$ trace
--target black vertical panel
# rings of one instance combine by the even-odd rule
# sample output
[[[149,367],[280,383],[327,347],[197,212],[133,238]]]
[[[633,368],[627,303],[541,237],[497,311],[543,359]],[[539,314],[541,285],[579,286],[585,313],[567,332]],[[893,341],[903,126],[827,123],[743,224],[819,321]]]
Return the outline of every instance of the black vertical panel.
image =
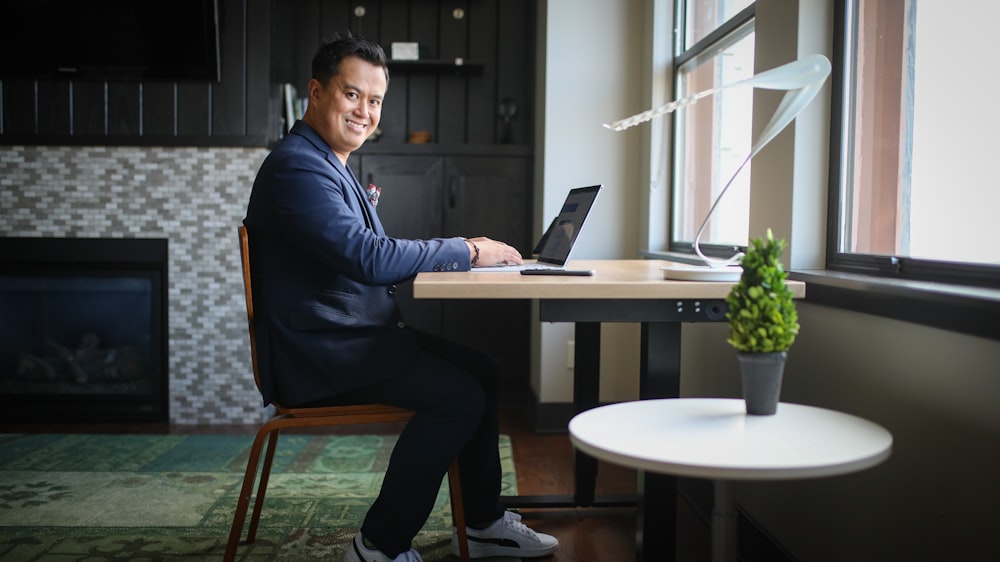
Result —
[[[497,52],[496,25],[499,0],[478,0],[467,14],[469,30],[469,60],[484,64],[483,72],[471,76],[468,82],[468,104],[466,112],[467,128],[467,142],[471,144],[491,144],[497,142],[496,127],[497,122],[496,73]]]
[[[247,0],[246,57],[246,133],[250,135],[266,134],[268,138],[276,138],[275,121],[277,106],[272,104],[270,96],[269,55],[272,44],[269,24],[271,12],[270,0]]]
[[[145,136],[175,136],[175,121],[176,117],[174,83],[157,81],[142,83],[141,110],[143,127],[141,132]]]
[[[38,80],[37,85],[37,104],[38,109],[37,124],[37,133],[41,135],[67,135],[71,134],[70,95],[70,82],[63,80]]]
[[[415,131],[427,131],[431,133],[431,142],[438,143],[436,127],[437,120],[438,102],[437,75],[432,73],[415,72],[410,75],[408,99],[407,135]],[[411,41],[420,43],[421,58],[435,59],[438,55],[438,2],[413,2],[411,6],[411,22],[410,31]]]
[[[13,80],[3,80],[3,88],[4,134],[17,135],[30,135],[35,134],[35,84],[33,80]]]
[[[311,60],[324,34],[321,18],[320,3],[314,0],[301,2],[296,2],[289,5],[287,2],[279,3],[282,9],[294,10],[295,34],[291,37],[284,39],[293,42],[295,51],[294,72],[291,82],[299,92],[300,97],[307,97],[307,88],[311,75]],[[335,9],[328,9],[324,6],[323,13],[336,13]]]
[[[294,40],[298,35],[308,34],[308,30],[301,30],[296,27],[295,9],[305,2],[290,3],[277,0],[251,0],[249,15],[248,43],[252,44],[255,40],[255,31],[258,25],[269,22],[271,37],[269,55],[271,81],[277,84],[294,81],[296,64],[299,58],[295,48],[296,44]],[[268,17],[261,21],[265,12],[255,7],[259,2],[266,5]]]
[[[195,136],[211,134],[210,121],[210,110],[211,84],[194,82],[178,82],[177,87],[177,136]]]
[[[214,84],[212,94],[212,127],[211,131],[213,136],[224,135],[237,136],[246,134],[244,98],[246,87],[244,83],[246,64],[246,53],[244,47],[244,20],[246,8],[246,0],[224,0],[219,10],[220,24],[221,82]]]
[[[115,82],[107,83],[107,114],[107,129],[109,136],[138,136],[140,121],[139,113],[140,103],[139,82]]]
[[[438,137],[437,142],[444,144],[457,144],[466,142],[465,132],[466,126],[467,104],[466,90],[467,76],[456,71],[444,71],[440,72],[438,85],[439,91]],[[442,61],[453,62],[458,58],[467,59],[468,29],[468,2],[458,1],[453,3],[445,3],[440,10],[440,19],[439,38],[440,52],[439,57]],[[455,19],[455,10],[462,10],[461,19]]]
[[[105,82],[85,81],[83,82],[72,82],[73,126],[73,136],[79,136],[105,135]]]
[[[382,133],[378,142],[393,143],[405,142],[407,135],[407,104],[409,81],[409,73],[403,71],[391,72],[389,86],[383,106],[380,127]],[[383,0],[381,8],[381,43],[388,57],[392,57],[391,46],[393,42],[409,42],[410,1],[406,0]]]
[[[379,33],[380,7],[377,0],[352,0],[351,5],[350,31],[354,34],[376,42],[380,41]],[[354,9],[359,6],[364,6],[364,16],[357,16]]]
[[[533,65],[530,56],[534,52],[530,47],[534,40],[534,27],[528,23],[534,21],[533,8],[534,4],[529,0],[503,0],[501,9],[498,14],[497,26],[497,100],[511,99],[517,104],[518,110],[517,117],[512,122],[512,144],[529,144],[531,127],[528,112],[533,74]]]

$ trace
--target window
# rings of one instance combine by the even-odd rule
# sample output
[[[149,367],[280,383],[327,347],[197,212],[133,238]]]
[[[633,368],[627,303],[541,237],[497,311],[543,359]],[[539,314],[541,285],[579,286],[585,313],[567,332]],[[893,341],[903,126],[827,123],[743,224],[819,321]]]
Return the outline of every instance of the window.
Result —
[[[716,198],[750,151],[753,90],[749,87],[724,90],[677,111],[673,123],[673,173],[671,251],[689,251]],[[675,49],[675,100],[751,77],[754,71],[754,44],[753,3],[748,0],[692,0],[677,2]],[[715,210],[700,239],[701,250],[708,255],[729,257],[736,247],[746,246],[749,230],[750,165],[746,165]]]
[[[913,279],[952,281],[1000,287],[1000,224],[995,215],[1000,206],[1000,188],[994,176],[1000,116],[994,98],[1000,84],[997,74],[989,69],[988,56],[994,41],[992,26],[1000,16],[1000,5],[990,0],[968,0],[960,5],[910,0],[853,0],[837,4],[838,39],[842,46],[835,58],[835,73],[841,72],[839,100],[835,100],[835,128],[839,137],[833,144],[828,268],[849,271],[861,271]]]

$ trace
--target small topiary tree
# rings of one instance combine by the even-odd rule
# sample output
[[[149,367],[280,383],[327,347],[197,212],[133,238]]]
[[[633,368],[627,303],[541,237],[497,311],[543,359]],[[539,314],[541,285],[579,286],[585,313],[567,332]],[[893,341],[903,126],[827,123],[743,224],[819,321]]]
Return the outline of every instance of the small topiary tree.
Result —
[[[792,292],[785,284],[786,274],[780,261],[785,244],[783,239],[775,240],[769,228],[765,239],[756,238],[751,241],[742,263],[743,272],[739,281],[725,298],[729,309],[727,315],[730,327],[728,343],[742,353],[770,353],[786,351],[793,343],[799,330],[797,314]]]

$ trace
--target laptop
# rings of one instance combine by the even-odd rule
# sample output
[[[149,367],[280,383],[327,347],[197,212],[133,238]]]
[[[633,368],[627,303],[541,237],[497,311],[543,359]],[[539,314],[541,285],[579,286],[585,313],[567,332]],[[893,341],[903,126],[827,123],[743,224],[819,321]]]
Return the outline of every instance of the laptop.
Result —
[[[548,270],[558,274],[558,271],[565,271],[565,265],[568,261],[585,222],[602,188],[602,184],[592,186],[575,188],[570,190],[559,213],[551,222],[534,249],[532,254],[537,254],[537,260],[528,260],[521,264],[477,267],[474,271],[479,272],[499,271],[506,272],[532,270]]]

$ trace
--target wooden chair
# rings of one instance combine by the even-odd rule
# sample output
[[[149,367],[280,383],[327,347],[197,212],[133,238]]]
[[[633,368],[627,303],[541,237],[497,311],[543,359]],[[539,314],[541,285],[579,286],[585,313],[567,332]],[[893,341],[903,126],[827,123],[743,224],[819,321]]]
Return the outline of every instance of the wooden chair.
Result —
[[[275,403],[276,414],[260,427],[252,444],[240,494],[224,558],[228,562],[234,560],[243,528],[264,443],[268,442],[253,511],[248,529],[246,543],[254,542],[264,500],[270,472],[280,431],[286,428],[323,427],[405,421],[413,417],[413,411],[379,404],[300,408],[288,408]],[[254,331],[254,315],[250,273],[248,239],[246,228],[241,225],[238,229],[254,379],[259,390],[260,386]],[[449,485],[453,519],[458,535],[461,560],[469,562],[469,555],[458,463],[456,458],[449,470]]]

